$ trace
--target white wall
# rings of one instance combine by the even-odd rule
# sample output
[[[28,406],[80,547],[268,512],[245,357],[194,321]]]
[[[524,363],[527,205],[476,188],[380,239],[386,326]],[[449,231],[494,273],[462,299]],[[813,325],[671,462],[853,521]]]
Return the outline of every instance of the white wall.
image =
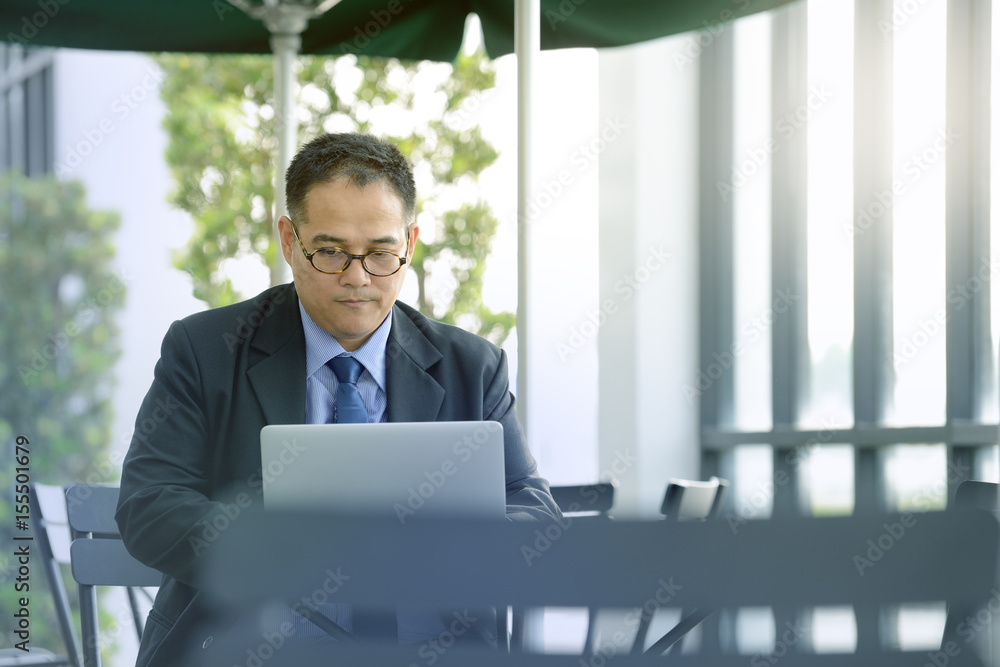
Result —
[[[599,423],[601,477],[614,476],[619,482],[615,506],[616,516],[656,517],[669,477],[697,478],[699,472],[697,406],[685,397],[681,388],[695,375],[697,366],[697,67],[674,56],[684,53],[691,38],[684,35],[628,48],[600,51],[600,121],[605,128],[623,128],[600,157],[600,291],[602,308],[608,316],[599,336]]]
[[[184,244],[192,229],[186,215],[167,204],[170,175],[163,157],[168,138],[159,124],[166,110],[159,96],[160,70],[150,58],[141,54],[67,50],[59,50],[55,59],[54,74],[56,172],[61,178],[81,180],[86,186],[88,207],[119,212],[122,220],[115,244],[117,250],[113,265],[127,287],[126,306],[119,318],[123,354],[116,368],[117,385],[114,398],[113,448],[111,462],[95,462],[95,473],[103,482],[117,479],[121,458],[129,442],[136,413],[150,383],[164,333],[172,320],[204,308],[191,294],[190,282],[170,265],[170,251]]]

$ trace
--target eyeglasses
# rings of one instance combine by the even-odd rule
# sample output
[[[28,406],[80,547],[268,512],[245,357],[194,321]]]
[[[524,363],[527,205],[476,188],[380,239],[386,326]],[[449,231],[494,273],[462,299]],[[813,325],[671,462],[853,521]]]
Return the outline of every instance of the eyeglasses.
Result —
[[[361,255],[350,254],[341,249],[333,247],[327,248],[320,248],[309,254],[297,234],[297,229],[292,225],[293,233],[304,255],[317,271],[328,274],[336,274],[346,271],[354,259],[360,260],[365,271],[371,275],[378,277],[385,277],[397,273],[407,261],[407,256],[401,257],[394,253],[381,250],[373,250]],[[409,248],[409,239],[407,239],[407,255]]]

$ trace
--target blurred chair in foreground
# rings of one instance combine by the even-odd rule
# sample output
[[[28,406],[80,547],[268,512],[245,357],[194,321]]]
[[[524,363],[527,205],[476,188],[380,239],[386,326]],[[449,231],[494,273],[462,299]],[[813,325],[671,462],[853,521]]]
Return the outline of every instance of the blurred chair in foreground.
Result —
[[[523,548],[536,542],[540,528],[527,522],[450,521],[405,525],[343,517],[264,512],[235,521],[204,556],[196,584],[218,609],[241,611],[310,594],[334,562],[351,576],[350,585],[337,589],[337,602],[477,609],[486,606],[637,608],[659,582],[675,585],[664,608],[806,607],[851,605],[866,611],[899,604],[943,602],[975,608],[988,599],[995,582],[1000,533],[996,518],[981,512],[926,512],[915,522],[911,513],[819,518],[792,517],[748,522],[735,532],[724,522],[590,521],[572,525],[528,563]],[[579,656],[512,654],[436,641],[406,646],[335,642],[318,646],[288,642],[279,650],[269,651],[267,666],[317,664],[430,664],[420,656],[434,650],[435,667],[452,665],[565,667],[582,664]],[[691,667],[723,667],[778,663],[783,667],[886,667],[893,665],[983,665],[971,650],[945,654],[869,646],[844,654],[804,654],[776,638],[775,651],[748,655],[677,655],[667,660]],[[245,661],[248,647],[260,642],[259,634],[215,643],[185,665],[219,665]],[[647,665],[660,660],[653,656],[610,655],[603,652],[583,664]],[[875,564],[859,569],[869,543],[891,541]]]

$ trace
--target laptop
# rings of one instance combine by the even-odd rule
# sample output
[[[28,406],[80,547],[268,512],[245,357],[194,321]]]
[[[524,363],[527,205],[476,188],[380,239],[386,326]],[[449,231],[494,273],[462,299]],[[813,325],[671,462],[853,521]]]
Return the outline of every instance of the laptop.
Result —
[[[268,425],[261,430],[261,453],[264,503],[266,509],[317,511],[395,518],[404,524],[418,518],[505,518],[505,474],[502,424],[494,421],[468,422],[408,422],[324,424]]]

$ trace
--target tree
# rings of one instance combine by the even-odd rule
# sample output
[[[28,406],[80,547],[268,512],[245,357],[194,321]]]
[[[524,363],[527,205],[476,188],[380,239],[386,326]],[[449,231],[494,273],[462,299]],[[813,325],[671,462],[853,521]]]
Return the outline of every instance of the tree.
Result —
[[[112,466],[105,466],[111,439],[113,367],[120,353],[116,316],[123,303],[127,277],[112,271],[113,238],[119,224],[118,214],[88,210],[82,185],[49,177],[30,180],[17,173],[0,174],[0,272],[6,290],[0,304],[0,393],[0,439],[6,447],[4,463],[0,467],[0,537],[5,545],[14,545],[13,532],[21,533],[12,502],[16,482],[25,481],[61,485],[74,480],[106,481]],[[13,615],[21,596],[30,598],[31,648],[59,646],[57,625],[37,551],[30,570],[29,590],[15,590],[18,567],[10,548],[0,556],[0,608],[11,611],[0,618],[0,647],[10,647],[17,620]],[[18,435],[30,459],[25,467],[15,457]]]
[[[496,160],[497,152],[468,121],[471,111],[493,85],[495,72],[483,53],[462,54],[452,66],[425,62],[405,65],[394,59],[345,56],[338,58],[302,57],[297,64],[300,89],[297,109],[301,143],[327,131],[376,132],[395,142],[415,166],[419,197],[417,208],[422,233],[410,263],[418,285],[417,309],[429,315],[464,327],[501,344],[514,325],[513,313],[494,313],[481,303],[482,275],[498,221],[483,201],[467,201],[480,173]],[[166,73],[161,93],[169,111],[164,123],[170,138],[167,157],[176,185],[170,202],[191,214],[196,227],[188,246],[175,256],[174,265],[192,275],[195,296],[214,307],[246,298],[225,274],[230,261],[260,257],[269,270],[271,285],[278,282],[278,267],[283,263],[272,220],[274,158],[276,149],[271,61],[269,57],[185,55],[160,55],[157,60]],[[428,120],[419,117],[429,103],[438,113]],[[462,200],[457,209],[447,210],[440,202]]]

